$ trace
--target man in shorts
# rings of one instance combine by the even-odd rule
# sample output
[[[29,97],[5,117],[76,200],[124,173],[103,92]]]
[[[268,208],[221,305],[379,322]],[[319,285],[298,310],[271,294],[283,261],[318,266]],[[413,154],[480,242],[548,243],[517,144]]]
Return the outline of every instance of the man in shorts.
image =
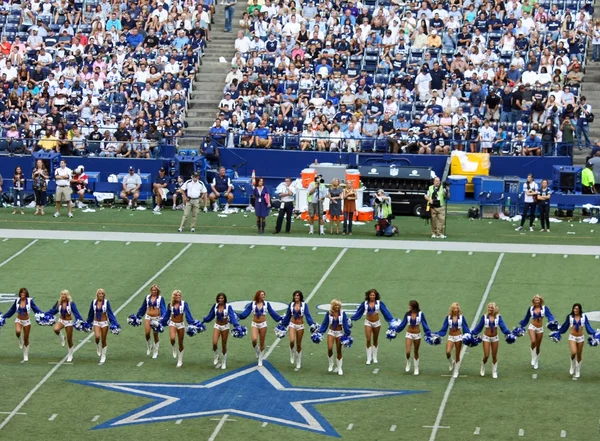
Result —
[[[71,185],[71,181],[73,178],[73,174],[71,169],[67,168],[65,160],[61,160],[60,167],[56,169],[54,175],[56,183],[56,192],[55,196],[56,206],[56,211],[54,215],[55,218],[60,216],[60,210],[63,202],[66,202],[68,207],[68,217],[73,218],[72,209],[71,196],[72,192]]]

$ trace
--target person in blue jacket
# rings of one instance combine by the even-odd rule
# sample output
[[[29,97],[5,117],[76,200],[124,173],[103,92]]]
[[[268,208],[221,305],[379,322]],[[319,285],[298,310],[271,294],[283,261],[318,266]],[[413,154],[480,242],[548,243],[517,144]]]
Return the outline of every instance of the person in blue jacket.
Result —
[[[252,346],[254,347],[258,361],[258,366],[262,366],[265,346],[265,340],[267,329],[266,312],[277,322],[281,322],[281,317],[275,312],[270,303],[265,300],[267,294],[262,290],[258,290],[255,294],[253,301],[247,304],[247,305],[243,312],[239,314],[239,319],[242,320],[248,317],[252,312],[253,318],[251,326],[251,334]],[[257,346],[257,342],[259,342],[259,346]]]
[[[342,345],[341,338],[343,335],[350,336],[351,332],[347,315],[342,309],[342,302],[334,298],[330,304],[330,309],[326,314],[320,327],[318,332],[323,335],[327,329],[327,335],[328,357],[329,363],[328,372],[337,372],[339,376],[343,375],[343,364]],[[337,366],[334,370],[333,353],[333,347],[334,341],[336,345],[337,359]]]
[[[166,304],[164,299],[160,294],[159,285],[153,284],[150,289],[150,294],[145,297],[141,306],[136,315],[139,319],[143,317],[144,321],[144,328],[147,347],[147,355],[152,354],[153,359],[157,359],[159,348],[159,333],[155,331],[153,332],[154,342],[151,341],[151,334],[152,330],[151,323],[153,321],[159,321],[166,314]]]
[[[120,327],[114,314],[111,307],[110,303],[106,298],[105,290],[101,288],[96,291],[96,297],[91,303],[88,315],[87,322],[93,325],[93,330],[97,347],[97,354],[100,358],[100,364],[102,364],[106,361],[107,341],[107,335],[109,330],[109,326]]]
[[[405,314],[401,324],[397,327],[396,332],[399,333],[406,327],[407,329],[405,341],[406,347],[406,364],[405,371],[410,373],[411,365],[411,348],[414,348],[414,375],[419,375],[419,351],[422,335],[420,329],[420,325],[422,325],[426,336],[432,335],[424,314],[420,309],[419,303],[415,300],[411,300],[409,303],[409,309]]]
[[[453,372],[453,377],[457,378],[459,374],[460,364],[461,359],[460,358],[462,346],[463,335],[471,333],[467,321],[463,315],[459,303],[455,302],[450,305],[449,312],[442,325],[442,328],[436,334],[443,338],[448,332],[448,337],[446,347],[446,356],[449,362],[449,370]],[[455,360],[452,359],[452,350],[453,346],[455,350]]]
[[[573,304],[571,313],[567,316],[564,322],[557,332],[559,335],[565,333],[569,328],[570,331],[568,340],[571,352],[571,361],[569,373],[579,379],[582,360],[582,352],[584,344],[584,328],[593,338],[597,338],[599,333],[594,331],[587,317],[583,312],[582,305],[578,303]]]
[[[481,364],[480,375],[485,377],[486,367],[486,363],[489,357],[491,348],[493,365],[492,366],[492,378],[498,378],[497,369],[498,360],[497,355],[499,343],[498,328],[506,335],[511,333],[500,314],[498,307],[495,302],[490,302],[487,306],[487,315],[482,315],[478,323],[472,331],[472,335],[477,335],[485,329],[482,339],[484,356]]]
[[[366,364],[370,366],[371,362],[378,364],[378,339],[381,327],[381,323],[379,313],[383,315],[384,319],[389,323],[394,319],[384,303],[380,299],[380,295],[376,289],[370,289],[365,294],[365,300],[359,306],[356,312],[351,318],[352,321],[358,321],[366,312],[366,318],[364,324],[366,339],[366,349],[367,357]]]
[[[544,298],[537,293],[532,299],[532,306],[529,307],[523,320],[521,320],[520,325],[524,329],[531,319],[531,322],[528,327],[528,332],[530,336],[531,344],[531,365],[538,370],[540,349],[544,333],[543,320],[546,316],[549,322],[554,322],[555,319],[550,310],[544,303]]]
[[[68,290],[65,289],[61,291],[59,299],[52,308],[45,314],[54,316],[59,313],[59,317],[53,329],[56,335],[60,338],[62,346],[65,346],[65,337],[62,332],[63,328],[65,329],[68,351],[67,362],[71,362],[73,359],[73,331],[74,319],[78,321],[82,321],[82,318]]]
[[[18,293],[18,297],[6,314],[2,315],[2,323],[6,319],[10,319],[16,312],[17,316],[15,322],[15,330],[16,336],[19,342],[19,347],[23,352],[23,361],[27,363],[28,359],[30,341],[29,339],[31,326],[31,319],[30,314],[32,310],[36,314],[43,314],[43,311],[38,307],[36,305],[33,299],[29,296],[29,292],[27,288],[21,288]]]
[[[296,364],[296,372],[301,368],[302,352],[302,341],[304,333],[304,317],[310,327],[313,328],[315,324],[310,313],[308,306],[304,301],[303,293],[297,289],[293,294],[293,300],[288,306],[285,316],[283,317],[282,324],[287,329],[290,343],[290,364]]]
[[[180,290],[173,290],[171,300],[168,305],[166,312],[161,319],[162,326],[169,326],[169,334],[172,347],[172,352],[173,358],[177,358],[177,367],[181,367],[183,362],[184,347],[183,342],[186,330],[186,325],[184,319],[188,324],[194,324],[194,320],[188,303],[184,301]],[[176,345],[176,339],[178,343],[178,348]]]
[[[237,316],[232,306],[227,303],[227,297],[224,292],[216,295],[216,302],[202,322],[207,323],[215,320],[212,338],[212,346],[214,354],[214,361],[213,363],[216,368],[226,369],[227,351],[227,343],[230,331],[230,325],[239,326]],[[221,338],[221,364],[219,360],[218,345],[219,337]]]

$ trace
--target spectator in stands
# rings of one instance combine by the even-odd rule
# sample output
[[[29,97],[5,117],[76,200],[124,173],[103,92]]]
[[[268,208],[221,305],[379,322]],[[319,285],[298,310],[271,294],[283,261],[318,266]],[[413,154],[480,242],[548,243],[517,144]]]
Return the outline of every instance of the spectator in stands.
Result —
[[[259,127],[254,130],[254,135],[251,144],[256,147],[269,149],[272,145],[273,140],[270,133],[270,129],[267,127],[265,119],[260,121]]]
[[[531,130],[528,137],[525,142],[524,149],[524,155],[529,156],[542,156],[542,143],[535,130]]]
[[[574,134],[576,129],[568,115],[563,120],[560,127],[560,131],[562,132],[562,141],[561,143],[564,148],[560,153],[566,156],[573,156]]]
[[[585,137],[585,146],[592,146],[589,137],[589,116],[592,112],[592,108],[591,105],[587,104],[587,100],[585,96],[581,96],[577,104],[574,109],[574,111],[577,116],[576,129],[577,145],[579,150],[582,151],[582,142]],[[564,101],[564,95],[563,98]]]
[[[128,174],[124,176],[122,183],[122,190],[120,196],[128,205],[127,208],[133,209],[137,209],[137,202],[140,195],[140,190],[142,182],[140,177],[135,171],[134,167],[130,166]],[[131,196],[131,199],[128,198]]]
[[[233,192],[234,188],[230,178],[226,174],[226,169],[220,166],[218,175],[214,179],[211,185],[212,192],[210,193],[209,198],[212,204],[213,211],[218,211],[217,200],[222,197],[224,198],[225,202],[224,210],[227,210],[234,197]]]

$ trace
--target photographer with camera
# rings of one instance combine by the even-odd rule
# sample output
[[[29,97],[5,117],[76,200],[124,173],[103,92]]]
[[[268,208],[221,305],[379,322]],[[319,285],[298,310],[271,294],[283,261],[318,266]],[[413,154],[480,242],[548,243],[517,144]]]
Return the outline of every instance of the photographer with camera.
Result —
[[[427,210],[429,210],[431,214],[431,224],[432,238],[437,238],[446,239],[445,231],[446,201],[450,196],[449,189],[446,182],[442,184],[439,177],[434,177],[433,184],[429,188],[425,198],[427,201]]]
[[[323,206],[323,201],[327,196],[327,192],[322,175],[317,175],[314,181],[308,186],[308,196],[307,200],[308,202],[309,226],[309,234],[314,234],[314,215],[318,216],[320,235],[324,235]]]

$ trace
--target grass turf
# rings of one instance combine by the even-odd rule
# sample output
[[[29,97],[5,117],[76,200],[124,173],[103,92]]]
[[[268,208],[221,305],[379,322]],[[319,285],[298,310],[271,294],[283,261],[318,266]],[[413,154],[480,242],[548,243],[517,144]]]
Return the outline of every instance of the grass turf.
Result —
[[[87,380],[198,383],[215,377],[209,333],[185,339],[186,349],[183,368],[175,369],[166,333],[161,336],[161,353],[157,361],[146,356],[142,329],[126,327],[126,316],[136,311],[148,289],[144,290],[117,316],[124,329],[119,337],[109,335],[107,364],[98,367],[94,344],[85,344],[75,355],[75,364],[61,366],[24,407],[2,431],[2,439],[38,439],[40,433],[55,433],[63,426],[61,439],[101,440],[109,436],[139,440],[153,436],[209,438],[218,423],[207,418],[189,419],[176,426],[174,421],[95,431],[89,429],[149,402],[144,398],[73,384],[68,380]],[[469,349],[460,374],[467,375],[455,382],[442,422],[436,440],[480,439],[505,441],[516,439],[519,428],[525,429],[525,439],[557,439],[565,429],[570,439],[595,439],[598,430],[593,423],[600,400],[594,388],[599,378],[593,367],[600,361],[599,353],[586,345],[581,379],[574,382],[568,374],[568,342],[555,344],[545,337],[539,371],[531,369],[528,337],[524,337],[512,346],[500,343],[498,381],[487,377],[478,376],[481,348]],[[433,424],[449,380],[444,348],[421,345],[421,375],[417,377],[404,373],[404,336],[389,343],[381,332],[379,366],[365,366],[363,322],[359,321],[353,326],[354,346],[344,352],[344,376],[327,375],[326,345],[313,345],[306,334],[304,341],[305,353],[302,370],[295,373],[288,359],[287,338],[274,349],[269,360],[293,386],[428,390],[426,394],[318,405],[318,409],[345,440],[407,440],[428,439]],[[402,316],[410,299],[418,299],[433,329],[439,328],[451,302],[459,301],[471,325],[499,255],[491,253],[453,253],[380,251],[348,249],[310,302],[312,316],[319,317],[316,306],[337,297],[346,303],[360,303],[367,288],[376,287],[393,315]],[[117,243],[69,242],[41,240],[0,269],[0,291],[13,292],[25,284],[41,308],[49,310],[62,288],[69,288],[82,313],[86,313],[96,288],[104,287],[115,310],[184,248],[182,244]],[[168,298],[173,288],[181,289],[197,320],[205,316],[217,292],[226,291],[230,300],[249,300],[257,289],[264,289],[272,301],[288,302],[294,289],[301,289],[307,297],[339,254],[339,249],[288,248],[194,245],[155,280]],[[542,292],[557,318],[562,320],[575,300],[583,303],[584,311],[600,309],[593,291],[598,285],[597,260],[590,256],[508,255],[504,256],[487,301],[497,301],[509,328],[522,318],[533,294]],[[50,329],[33,326],[29,364],[21,364],[11,319],[0,337],[2,402],[0,413],[12,410],[66,352]],[[291,435],[289,428],[231,416],[238,421],[225,423],[217,439],[282,439]],[[256,362],[248,337],[242,340],[230,339],[228,371]],[[0,261],[21,249],[29,241],[11,240],[0,242]],[[296,431],[292,434],[309,440],[325,439],[322,435]],[[271,319],[266,344],[274,344]],[[75,332],[75,345],[87,335]],[[472,435],[476,427],[482,428],[480,437]],[[22,432],[23,424],[36,429]],[[47,421],[52,414],[58,414],[54,421]]]
[[[151,210],[135,211],[117,208],[98,209],[95,213],[85,213],[74,209],[75,217],[71,219],[67,218],[65,208],[60,218],[54,218],[47,213],[45,217],[33,216],[30,212],[25,216],[12,216],[10,209],[0,209],[0,228],[73,230],[84,231],[107,231],[174,233],[179,228],[182,212],[168,209],[163,211],[161,215],[154,215]],[[514,231],[518,223],[489,219],[469,221],[465,213],[449,213],[447,223],[447,234],[450,240],[470,242],[488,242],[526,244],[530,243],[576,245],[591,245],[600,243],[600,227],[577,220],[551,224],[552,233],[541,233],[538,221],[534,232],[525,231],[521,232]],[[253,214],[239,213],[220,218],[214,213],[200,213],[196,234],[215,234],[238,235],[256,234],[256,222]],[[418,217],[397,217],[394,223],[399,227],[400,235],[393,238],[382,238],[382,240],[430,240],[431,228]],[[353,238],[375,238],[374,223],[370,222],[363,225],[355,225]],[[297,218],[292,225],[292,236],[306,236],[308,231],[307,222]],[[275,228],[276,217],[270,216],[267,222],[266,234],[270,234]],[[326,232],[329,237],[330,224],[326,224]]]

